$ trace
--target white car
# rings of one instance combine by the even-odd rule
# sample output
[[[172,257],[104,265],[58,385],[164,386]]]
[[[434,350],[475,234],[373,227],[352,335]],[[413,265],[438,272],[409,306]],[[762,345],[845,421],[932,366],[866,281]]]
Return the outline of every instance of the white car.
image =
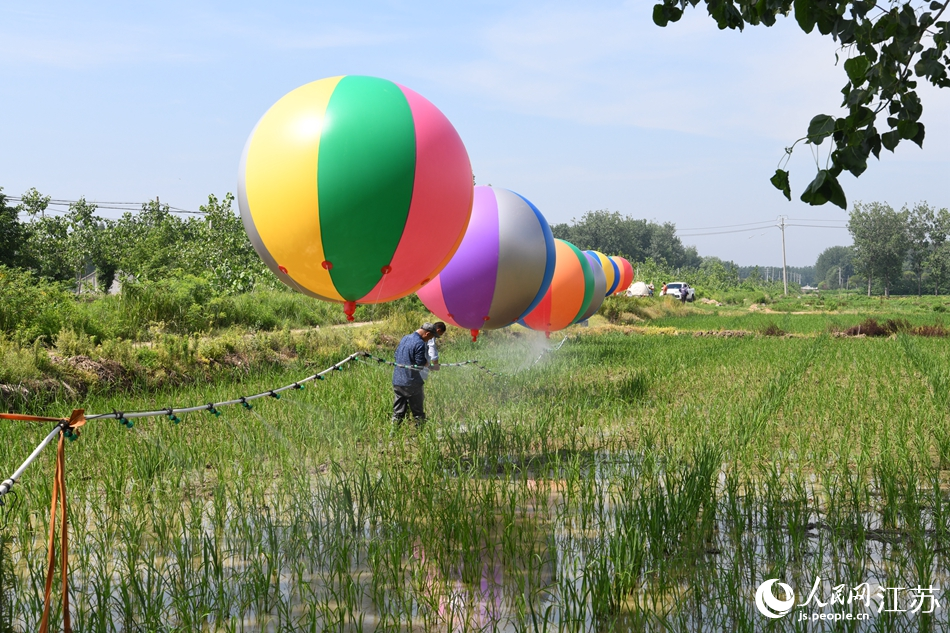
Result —
[[[666,295],[671,296],[681,301],[682,292],[686,292],[686,300],[692,303],[695,299],[695,290],[686,283],[684,282],[673,282],[665,284],[661,291],[661,295]]]

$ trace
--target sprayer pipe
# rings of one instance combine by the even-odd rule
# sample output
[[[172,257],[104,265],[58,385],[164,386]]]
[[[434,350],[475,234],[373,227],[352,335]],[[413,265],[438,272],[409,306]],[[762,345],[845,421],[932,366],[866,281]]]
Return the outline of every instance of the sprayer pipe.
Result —
[[[123,413],[98,414],[85,416],[85,420],[100,419],[117,419],[121,417],[125,419],[133,419],[151,417],[155,417],[172,414],[182,414],[208,410],[218,407],[239,404],[248,401],[273,396],[271,395],[298,388],[300,384],[315,380],[333,371],[337,370],[345,364],[359,357],[368,356],[366,352],[358,352],[349,356],[323,371],[286,386],[242,398],[184,408],[167,408],[158,410]]]
[[[0,483],[0,498],[7,494],[17,481],[22,474],[37,457],[40,453],[61,431],[62,427],[57,425],[41,443],[37,447],[17,470],[6,480]]]

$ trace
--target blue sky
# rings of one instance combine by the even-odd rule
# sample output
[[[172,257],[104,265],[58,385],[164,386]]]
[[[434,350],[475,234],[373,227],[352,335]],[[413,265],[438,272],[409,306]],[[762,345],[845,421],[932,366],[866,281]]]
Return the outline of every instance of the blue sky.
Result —
[[[701,11],[689,11],[681,22],[661,30],[651,22],[652,1],[640,0],[624,3],[486,2],[455,7],[429,2],[319,3],[286,2],[250,3],[58,3],[6,1],[0,8],[0,72],[5,94],[0,103],[0,186],[11,196],[33,187],[55,198],[139,202],[157,196],[174,206],[194,210],[211,195],[235,191],[240,152],[257,119],[282,95],[309,81],[341,74],[371,74],[402,83],[427,97],[449,117],[466,143],[478,183],[508,187],[531,199],[552,223],[566,222],[596,208],[678,225],[685,243],[696,245],[700,252],[745,264],[781,264],[779,229],[734,233],[692,229],[768,221],[782,215],[843,225],[848,213],[832,206],[813,207],[785,200],[768,182],[786,146],[803,134],[812,115],[837,112],[845,76],[832,41],[801,33],[792,21],[739,33],[720,31]],[[861,179],[842,177],[849,201],[884,201],[896,207],[925,200],[938,207],[950,206],[950,91],[921,88],[927,134],[923,151],[909,144],[873,163]],[[810,265],[826,246],[851,243],[846,230],[794,227],[786,230],[789,265]],[[790,164],[793,192],[800,192],[814,174],[815,160],[808,147],[799,145]],[[827,142],[818,159],[824,164]]]

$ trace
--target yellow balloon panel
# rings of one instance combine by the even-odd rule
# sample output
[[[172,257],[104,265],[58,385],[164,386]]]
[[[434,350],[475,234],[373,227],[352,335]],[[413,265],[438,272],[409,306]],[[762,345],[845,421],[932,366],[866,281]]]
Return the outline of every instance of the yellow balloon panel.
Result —
[[[317,183],[317,170],[320,138],[330,97],[342,77],[334,77],[307,84],[287,94],[264,115],[249,142],[244,184],[251,216],[263,244],[275,261],[295,283],[321,296],[340,301],[344,300],[333,285],[329,272],[322,265],[325,259],[321,236]]]

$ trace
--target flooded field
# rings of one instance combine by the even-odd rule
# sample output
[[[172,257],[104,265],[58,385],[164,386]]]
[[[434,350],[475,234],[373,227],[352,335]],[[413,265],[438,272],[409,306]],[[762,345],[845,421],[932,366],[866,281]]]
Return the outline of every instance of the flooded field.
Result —
[[[815,334],[792,338],[656,336],[606,329],[580,334],[533,365],[541,343],[529,337],[501,337],[445,351],[445,362],[476,357],[503,377],[464,367],[442,371],[427,383],[428,424],[391,430],[389,374],[383,365],[354,365],[305,390],[243,410],[189,415],[178,425],[162,418],[140,422],[130,431],[113,421],[91,422],[67,449],[72,622],[76,631],[812,631],[943,631],[950,626],[944,588],[950,575],[950,428],[947,414],[950,356],[943,341],[901,335],[883,339],[847,339]],[[53,451],[24,476],[0,534],[0,631],[34,631],[42,609]],[[0,457],[4,470],[34,447],[44,429],[4,429]],[[173,396],[190,404],[234,395],[234,384],[185,389]],[[278,374],[246,378],[239,387],[248,393],[301,377]],[[119,398],[87,403],[88,410],[110,411]],[[134,403],[143,409],[166,403],[153,398]]]

